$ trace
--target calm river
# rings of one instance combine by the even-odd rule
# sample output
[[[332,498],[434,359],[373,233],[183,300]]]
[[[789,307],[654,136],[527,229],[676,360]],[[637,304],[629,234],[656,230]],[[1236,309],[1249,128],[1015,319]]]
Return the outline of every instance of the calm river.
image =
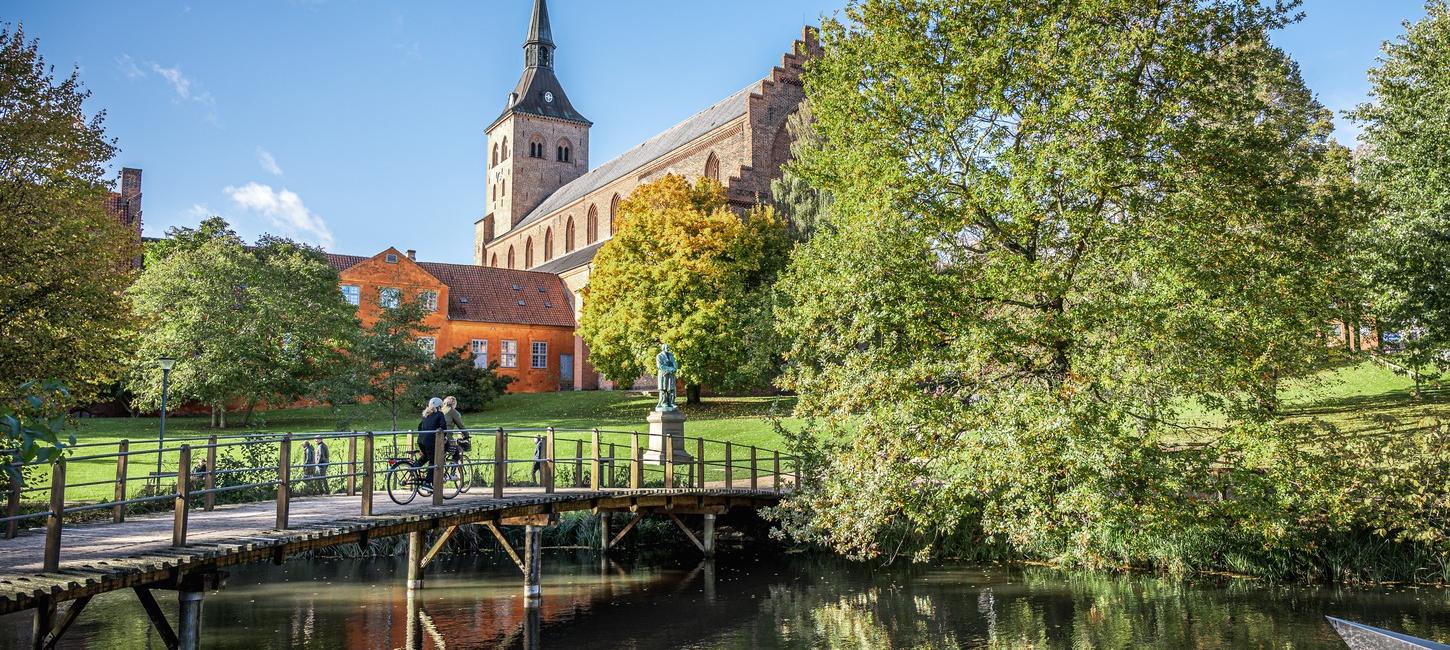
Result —
[[[531,617],[522,605],[521,580],[513,565],[443,557],[429,569],[428,587],[411,604],[403,588],[402,559],[304,561],[234,568],[224,589],[206,596],[202,647],[259,650],[265,648],[922,648],[1343,648],[1322,616],[1339,615],[1441,641],[1450,639],[1450,591],[1423,589],[1348,590],[1259,586],[1249,582],[1182,582],[1151,577],[1070,574],[1044,569],[1006,569],[953,565],[878,570],[819,556],[763,555],[727,547],[713,564],[686,555],[601,561],[595,554],[565,550],[546,551],[542,607]],[[60,647],[117,650],[163,647],[133,595],[124,591],[95,599]],[[21,614],[0,619],[0,646],[24,647],[31,619]],[[175,614],[174,595],[160,595],[168,617]]]

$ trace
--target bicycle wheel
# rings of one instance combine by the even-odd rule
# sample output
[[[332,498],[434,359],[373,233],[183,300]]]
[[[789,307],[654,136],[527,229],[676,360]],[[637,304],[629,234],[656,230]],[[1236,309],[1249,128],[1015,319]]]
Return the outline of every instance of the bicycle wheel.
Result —
[[[388,470],[385,482],[388,495],[396,504],[405,505],[412,502],[419,493],[419,485],[415,478],[416,470],[411,463],[404,461],[395,465]]]
[[[455,460],[457,471],[457,478],[460,487],[457,489],[457,493],[467,493],[471,487],[470,472],[471,468],[466,455],[459,455]]]
[[[444,487],[444,495],[445,499],[451,499],[456,497],[463,492],[463,472],[464,468],[460,463],[454,462],[445,466],[443,479]]]

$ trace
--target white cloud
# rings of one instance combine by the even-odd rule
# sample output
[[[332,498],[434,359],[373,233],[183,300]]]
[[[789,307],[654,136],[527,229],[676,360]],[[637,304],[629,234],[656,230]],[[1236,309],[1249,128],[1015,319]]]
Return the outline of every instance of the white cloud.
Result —
[[[178,96],[183,99],[192,99],[191,90],[192,80],[184,75],[181,71],[179,65],[169,68],[164,67],[154,62],[150,64],[152,71],[160,75],[171,85]]]
[[[283,171],[277,163],[273,155],[262,147],[258,146],[257,151],[258,161],[262,168],[272,174],[278,176],[283,176]]]
[[[208,218],[218,214],[204,203],[194,203],[187,211],[188,216],[200,220]]]
[[[179,100],[195,102],[207,108],[206,120],[213,124],[218,124],[215,99],[211,93],[203,90],[194,81],[182,72],[179,65],[167,68],[153,61],[146,63],[146,68],[141,67],[129,54],[124,54],[116,60],[119,70],[129,79],[145,79],[153,72],[163,78],[171,87]]]
[[[238,206],[264,216],[274,226],[283,230],[286,235],[313,242],[325,248],[332,248],[333,237],[323,218],[308,210],[297,194],[284,188],[279,191],[267,185],[252,182],[240,187],[228,186],[223,190]]]
[[[146,77],[145,71],[141,69],[129,54],[124,54],[116,60],[117,66],[125,77],[129,79],[134,79]]]

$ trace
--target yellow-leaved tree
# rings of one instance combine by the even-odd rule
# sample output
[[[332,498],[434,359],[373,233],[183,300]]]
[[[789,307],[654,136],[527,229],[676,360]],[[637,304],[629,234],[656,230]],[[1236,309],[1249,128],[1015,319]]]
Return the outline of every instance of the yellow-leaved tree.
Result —
[[[598,251],[584,296],[579,332],[589,346],[591,363],[608,378],[626,382],[652,372],[659,343],[670,344],[680,362],[679,379],[687,385],[687,403],[698,403],[701,385],[726,391],[766,385],[774,372],[779,347],[770,321],[772,281],[785,262],[791,245],[784,221],[769,206],[756,206],[739,215],[728,207],[723,186],[705,178],[693,183],[679,176],[670,175],[637,188],[621,205],[612,238]]]

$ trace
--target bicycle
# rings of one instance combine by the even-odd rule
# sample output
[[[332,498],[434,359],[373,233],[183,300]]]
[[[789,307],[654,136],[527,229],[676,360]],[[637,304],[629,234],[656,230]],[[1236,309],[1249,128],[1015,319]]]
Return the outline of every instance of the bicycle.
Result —
[[[388,468],[384,484],[391,500],[400,505],[411,503],[419,494],[432,497],[432,488],[429,479],[430,469],[427,462],[421,457],[421,452],[414,450],[404,457],[391,457],[387,459]],[[445,459],[443,477],[444,499],[452,499],[467,490],[464,472],[466,457],[458,446],[450,441],[445,449]]]

